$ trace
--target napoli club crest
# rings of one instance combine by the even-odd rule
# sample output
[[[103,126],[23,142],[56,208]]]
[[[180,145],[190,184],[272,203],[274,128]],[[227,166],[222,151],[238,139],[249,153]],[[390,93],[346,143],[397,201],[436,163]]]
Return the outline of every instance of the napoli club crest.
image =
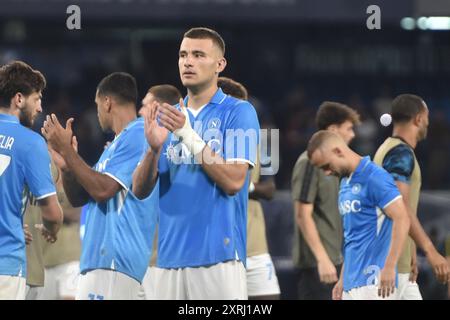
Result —
[[[352,188],[352,193],[356,195],[357,194],[361,191],[361,187],[362,188],[360,184],[356,183],[358,184],[353,185]]]

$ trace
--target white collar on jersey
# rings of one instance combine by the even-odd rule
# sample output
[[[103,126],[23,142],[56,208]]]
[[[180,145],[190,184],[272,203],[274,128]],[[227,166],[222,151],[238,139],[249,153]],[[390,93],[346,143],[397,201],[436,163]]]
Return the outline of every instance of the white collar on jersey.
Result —
[[[196,110],[189,107],[188,106],[188,110],[192,113],[195,118],[196,118],[201,111],[208,105],[208,103],[204,105],[197,109]]]

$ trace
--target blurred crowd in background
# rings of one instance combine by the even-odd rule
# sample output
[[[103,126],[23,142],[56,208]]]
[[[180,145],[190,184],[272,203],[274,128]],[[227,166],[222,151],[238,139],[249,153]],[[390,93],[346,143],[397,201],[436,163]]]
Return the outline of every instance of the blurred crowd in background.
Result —
[[[305,28],[288,25],[276,29],[263,27],[241,31],[238,27],[216,27],[225,37],[229,64],[223,75],[231,77],[246,85],[259,114],[262,127],[280,129],[280,168],[275,180],[279,189],[289,189],[291,171],[298,156],[305,148],[308,140],[315,130],[314,115],[321,102],[331,100],[342,102],[359,111],[363,121],[357,129],[357,135],[352,145],[359,153],[371,155],[392,129],[380,125],[379,116],[389,111],[391,101],[397,94],[409,92],[423,96],[430,110],[429,138],[418,146],[417,154],[422,167],[424,189],[450,189],[450,171],[445,168],[450,159],[450,94],[448,88],[450,77],[450,64],[443,57],[442,50],[450,54],[450,47],[441,41],[450,38],[450,34],[407,34],[403,31],[394,29],[381,41],[378,36],[370,37],[367,30],[357,32],[352,28],[338,27],[332,35],[325,26]],[[44,36],[53,32],[52,24],[33,29],[28,23],[28,36],[23,39],[4,28],[0,49],[0,63],[15,59],[22,59],[45,73],[49,84],[43,98],[44,113],[54,112],[62,118],[74,117],[82,155],[91,163],[97,159],[105,139],[98,125],[94,98],[96,86],[101,78],[113,71],[128,71],[138,79],[141,99],[150,86],[163,83],[173,84],[183,91],[177,72],[178,42],[185,28],[157,29],[135,43],[113,28],[105,33],[93,26],[94,31],[72,37],[70,31],[56,31],[51,40]],[[401,68],[392,68],[393,60],[413,60]],[[365,48],[364,52],[356,47],[360,41]],[[128,31],[131,35],[145,31]],[[352,56],[352,49],[361,51]]]

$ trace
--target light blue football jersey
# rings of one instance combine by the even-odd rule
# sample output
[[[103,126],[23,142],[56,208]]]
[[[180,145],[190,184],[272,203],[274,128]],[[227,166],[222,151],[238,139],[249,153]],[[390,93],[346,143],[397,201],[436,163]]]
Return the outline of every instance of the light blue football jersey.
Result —
[[[132,175],[139,161],[142,151],[142,146],[145,142],[143,118],[138,118],[130,123],[114,140],[104,151],[96,165],[95,170],[109,176],[115,180],[123,187],[116,195],[104,202],[98,203],[91,199],[84,215],[85,219],[85,225],[80,264],[81,273],[96,269],[107,269],[121,272],[141,282],[145,274],[149,262],[156,224],[159,202],[159,184],[157,183],[151,194],[146,199],[138,200],[131,191]]]
[[[20,124],[18,118],[12,115],[0,114],[0,275],[9,275],[26,277],[26,261],[25,242],[23,228],[23,216],[29,192],[38,200],[43,199],[56,193],[51,174],[50,165],[50,158],[45,140],[38,134]]]
[[[391,175],[371,161],[369,157],[364,157],[353,174],[349,177],[341,180],[339,195],[339,210],[343,220],[344,238],[343,252],[344,258],[344,274],[343,283],[345,292],[354,288],[376,284],[379,271],[383,269],[390,246],[392,234],[392,220],[382,210],[401,197],[400,193]]]
[[[236,259],[246,262],[246,234],[249,173],[241,190],[233,196],[227,195],[207,174],[180,140],[174,134],[170,134],[164,145],[159,162],[160,186],[160,207],[157,266],[164,268],[175,268],[205,266]],[[251,169],[255,162],[259,135],[259,123],[255,109],[250,103],[224,94],[220,88],[211,100],[196,117],[188,110],[192,127],[214,151],[226,160],[237,159],[249,163]]]

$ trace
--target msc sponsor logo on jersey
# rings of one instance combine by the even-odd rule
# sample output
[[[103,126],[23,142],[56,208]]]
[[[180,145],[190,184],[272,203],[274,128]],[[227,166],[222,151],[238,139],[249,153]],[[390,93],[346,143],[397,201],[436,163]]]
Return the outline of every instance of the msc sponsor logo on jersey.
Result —
[[[339,209],[342,215],[344,215],[350,213],[357,213],[361,211],[361,204],[360,200],[346,200],[339,203]]]

